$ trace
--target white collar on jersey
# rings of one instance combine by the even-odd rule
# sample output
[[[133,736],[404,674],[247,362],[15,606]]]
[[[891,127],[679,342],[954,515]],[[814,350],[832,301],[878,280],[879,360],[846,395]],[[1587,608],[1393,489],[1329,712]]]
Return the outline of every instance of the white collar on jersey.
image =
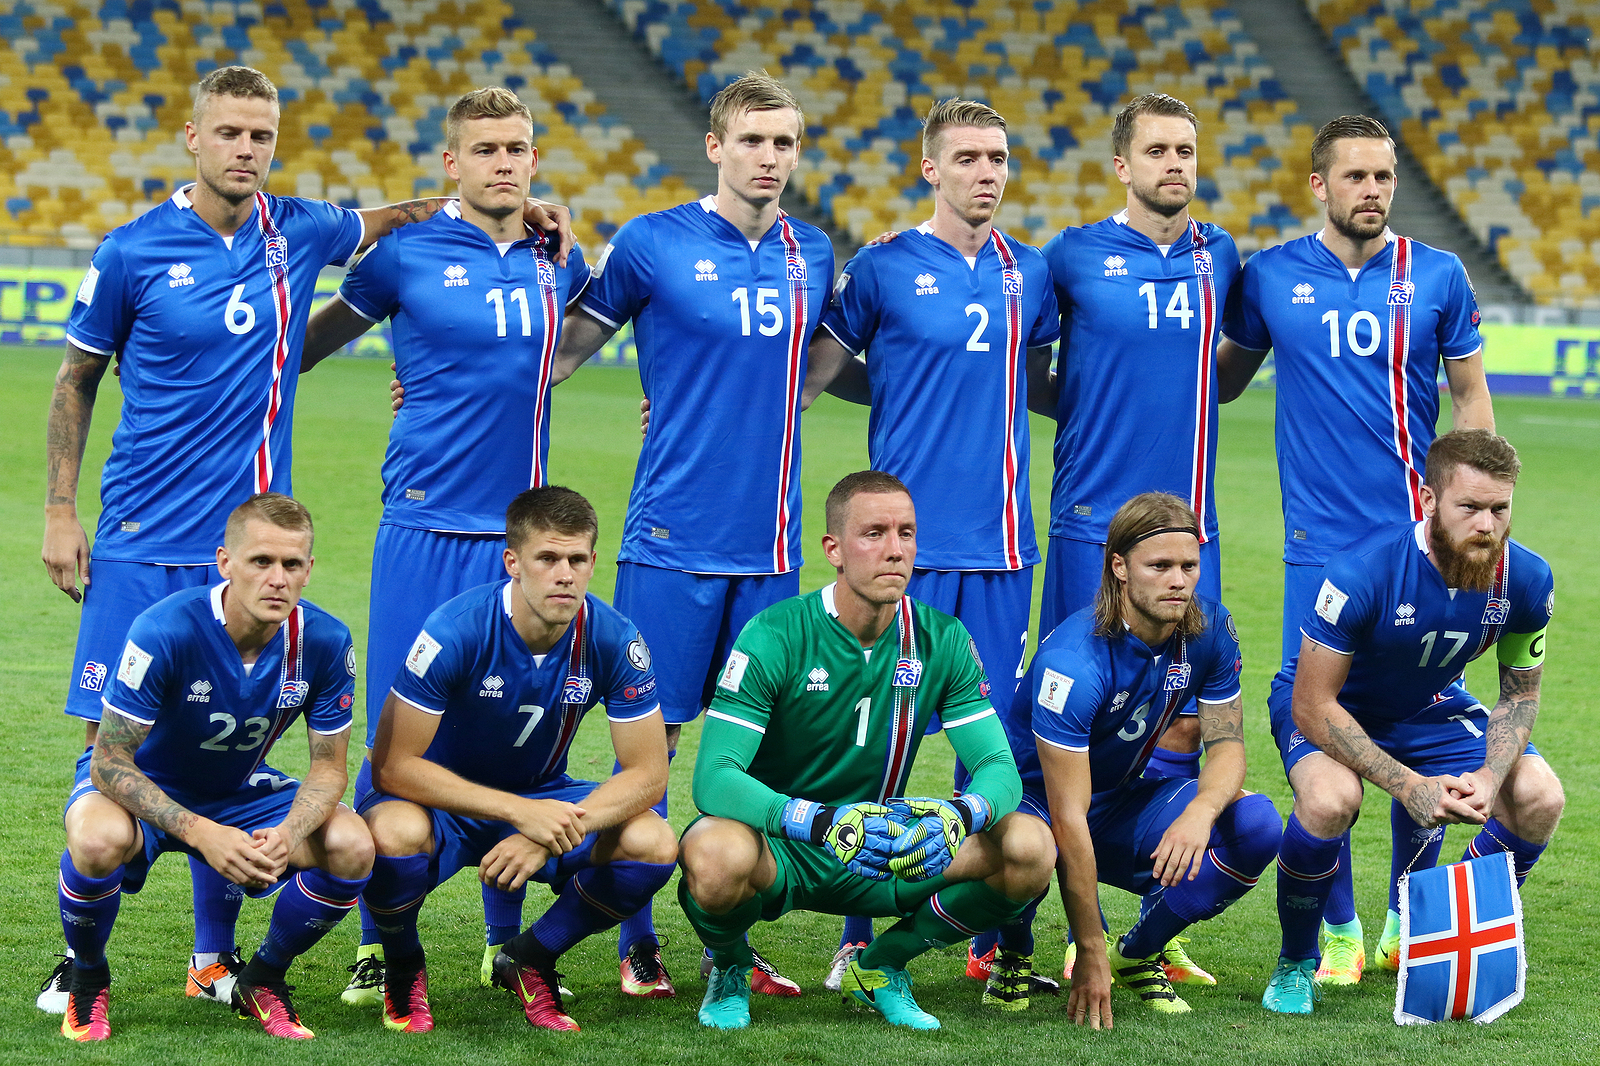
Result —
[[[223,591],[230,582],[225,580],[211,589],[210,600],[213,615],[216,621],[225,625],[226,621],[223,608]]]
[[[698,203],[706,213],[711,214],[717,213],[717,204],[714,195],[709,194],[699,200]]]
[[[931,219],[915,227],[916,231],[928,235],[933,235],[933,222]]]
[[[187,194],[188,190],[194,188],[194,183],[189,183],[176,189],[169,200],[183,210],[187,210],[192,208],[192,202]]]
[[[1414,535],[1418,548],[1426,555],[1431,555],[1428,539],[1425,529],[1426,525],[1426,519],[1415,522],[1414,528]]]
[[[446,215],[459,220],[461,217],[458,201],[451,199],[446,202],[443,211]]]
[[[837,619],[838,615],[835,596],[836,590],[836,581],[824,587],[821,591],[821,598],[825,611],[831,616]]]
[[[513,581],[508,579],[503,587],[502,602],[504,612],[507,619],[513,618],[511,592]]]

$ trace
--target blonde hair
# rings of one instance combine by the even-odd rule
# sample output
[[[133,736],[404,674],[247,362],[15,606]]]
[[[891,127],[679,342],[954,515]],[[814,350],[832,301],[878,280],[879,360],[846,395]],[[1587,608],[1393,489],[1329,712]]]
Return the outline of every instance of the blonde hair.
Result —
[[[1199,122],[1192,110],[1184,101],[1163,93],[1148,93],[1135,98],[1119,111],[1114,121],[1112,133],[1113,156],[1126,159],[1131,147],[1137,119],[1143,115],[1184,118],[1198,131]]]
[[[520,117],[530,124],[530,141],[533,121],[531,111],[511,90],[495,86],[472,90],[461,97],[451,106],[445,120],[446,143],[448,150],[454,153],[459,150],[461,130],[464,123],[475,119]]]
[[[923,122],[922,153],[924,158],[937,161],[943,133],[948,129],[961,127],[1006,129],[1006,121],[996,110],[980,102],[956,97],[937,102],[931,107]]]
[[[272,492],[265,492],[251,496],[231,512],[225,527],[224,542],[230,549],[241,546],[247,522],[257,520],[282,529],[306,533],[309,542],[314,540],[314,527],[308,510],[298,501],[286,495]]]
[[[709,114],[710,130],[719,143],[725,139],[729,122],[736,116],[746,111],[762,111],[792,109],[796,114],[798,129],[797,144],[804,129],[804,115],[797,100],[781,82],[762,70],[748,72],[719,91],[711,101]]]
[[[235,65],[217,68],[203,77],[197,86],[193,111],[193,123],[199,128],[203,111],[213,96],[227,96],[244,99],[265,99],[277,108],[279,100],[277,88],[262,72],[246,66]]]

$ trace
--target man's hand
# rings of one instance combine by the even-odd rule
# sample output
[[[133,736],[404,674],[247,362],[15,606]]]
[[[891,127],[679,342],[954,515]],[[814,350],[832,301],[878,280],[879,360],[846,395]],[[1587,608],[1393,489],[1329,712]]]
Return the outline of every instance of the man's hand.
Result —
[[[1208,844],[1214,821],[1204,810],[1198,810],[1191,804],[1168,827],[1151,856],[1153,863],[1152,876],[1156,877],[1164,888],[1172,887],[1184,879],[1193,880],[1198,873]]]
[[[643,398],[640,403],[640,427],[642,436],[647,436],[649,423],[650,402],[648,398]]]
[[[870,802],[861,802],[840,806],[823,805],[810,800],[790,799],[784,807],[782,818],[783,831],[789,839],[826,847],[848,871],[871,880],[890,880],[888,865],[894,840],[904,832],[904,827],[887,806]]]
[[[77,583],[81,572],[82,585],[86,588],[90,582],[90,554],[87,536],[77,516],[75,507],[70,505],[46,505],[46,526],[41,555],[51,581],[76,603],[81,602],[82,595]]]
[[[1453,790],[1446,793],[1464,802],[1486,818],[1491,811],[1502,782],[1496,780],[1494,773],[1487,765],[1477,770],[1461,776],[1460,780],[1466,787]]]
[[[520,833],[552,854],[561,855],[579,846],[586,834],[583,824],[584,809],[576,804],[554,800],[525,800],[511,823]]]
[[[942,873],[954,859],[960,845],[969,832],[981,831],[988,819],[988,806],[979,796],[969,794],[951,802],[933,798],[894,798],[889,801],[890,808],[906,825],[905,833],[897,840],[889,864],[890,871],[901,879],[915,882],[929,879]]]
[[[559,246],[554,259],[561,266],[566,266],[568,254],[575,245],[575,238],[571,224],[572,216],[567,207],[530,198],[526,201],[523,218],[526,224],[546,232],[555,232],[559,238]]]
[[[390,391],[392,413],[397,416],[403,405],[405,390],[397,375],[390,383]],[[391,363],[390,370],[397,373],[396,364]]]
[[[280,826],[274,826],[255,830],[251,835],[252,839],[260,854],[271,866],[274,881],[282,878],[287,870],[290,853],[292,849]]]
[[[1462,823],[1480,825],[1487,821],[1487,812],[1481,812],[1471,803],[1462,798],[1476,789],[1476,783],[1453,775],[1441,775],[1434,777],[1416,776],[1394,796],[1402,802],[1413,822],[1425,827]]]
[[[1067,1005],[1069,1019],[1076,1025],[1087,1025],[1092,1029],[1113,1029],[1111,998],[1112,980],[1108,958],[1103,950],[1087,949],[1080,943],[1073,971]]]
[[[899,236],[899,231],[886,231],[867,243],[869,246],[873,246],[890,243]]]
[[[273,864],[251,836],[237,829],[203,819],[195,824],[188,835],[187,843],[196,848],[207,863],[228,881],[252,890],[261,890],[271,886],[278,878]]]
[[[519,833],[503,838],[481,859],[479,866],[479,877],[482,882],[505,891],[513,891],[522,886],[548,862],[551,852]]]

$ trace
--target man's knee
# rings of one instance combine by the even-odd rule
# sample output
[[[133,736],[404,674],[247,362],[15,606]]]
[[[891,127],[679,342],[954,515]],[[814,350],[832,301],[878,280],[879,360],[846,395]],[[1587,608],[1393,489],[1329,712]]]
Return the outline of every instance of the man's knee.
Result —
[[[753,880],[762,857],[763,843],[754,829],[740,822],[718,818],[706,818],[695,824],[683,837],[679,854],[686,890],[701,909],[712,914],[725,913],[751,897]]]
[[[673,863],[677,860],[678,850],[677,841],[668,823],[652,810],[647,810],[620,826],[614,858],[621,861],[631,861],[662,865]]]
[[[139,825],[123,808],[96,794],[84,796],[68,810],[66,821],[67,848],[76,871],[88,877],[103,878],[132,857],[141,839]]]
[[[421,854],[432,854],[434,845],[431,820],[426,809],[412,802],[395,800],[374,805],[363,816],[376,854],[388,857],[400,857]]]
[[[1542,757],[1525,756],[1519,758],[1499,797],[1500,804],[1510,809],[1506,811],[1513,823],[1518,835],[1537,843],[1545,843],[1554,832],[1564,810],[1566,800],[1563,785]]]
[[[326,858],[326,872],[342,879],[355,880],[369,876],[373,867],[375,851],[373,837],[362,818],[341,803],[323,826],[323,848]]]
[[[1294,813],[1306,831],[1325,840],[1341,835],[1352,825],[1360,808],[1362,795],[1360,779],[1351,771],[1326,756],[1310,756],[1297,764],[1291,775],[1291,783],[1294,789]]]
[[[1160,747],[1170,751],[1182,753],[1192,753],[1200,750],[1201,732],[1198,716],[1186,716],[1177,717],[1164,732],[1158,742]]]
[[[1036,816],[1017,811],[1007,815],[996,824],[1001,864],[1000,875],[1003,881],[1005,894],[1011,899],[1024,899],[1036,896],[1047,888],[1056,860],[1056,848],[1049,826]]]

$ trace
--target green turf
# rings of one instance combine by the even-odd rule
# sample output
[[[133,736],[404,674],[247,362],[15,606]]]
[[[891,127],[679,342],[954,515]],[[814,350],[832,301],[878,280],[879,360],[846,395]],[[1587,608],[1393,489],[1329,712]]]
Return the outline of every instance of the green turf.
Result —
[[[0,859],[0,1062],[210,1061],[499,1063],[549,1056],[576,1063],[947,1063],[1009,1057],[1021,1062],[1170,1062],[1205,1055],[1216,1063],[1593,1062],[1599,1041],[1592,970],[1600,912],[1594,893],[1600,761],[1587,719],[1600,670],[1586,650],[1596,643],[1600,593],[1586,549],[1600,501],[1600,442],[1594,406],[1577,401],[1501,399],[1499,425],[1521,449],[1526,467],[1517,498],[1517,537],[1552,561],[1560,589],[1537,741],[1567,783],[1568,818],[1525,895],[1530,956],[1527,1002],[1491,1026],[1395,1027],[1392,977],[1374,974],[1355,991],[1328,994],[1311,1019],[1270,1016],[1258,1003],[1278,945],[1271,876],[1222,918],[1192,930],[1194,956],[1221,978],[1217,989],[1188,994],[1195,1012],[1177,1019],[1149,1017],[1119,991],[1115,1031],[1091,1035],[1065,1024],[1061,1001],[1042,1000],[1027,1014],[1002,1016],[978,1007],[978,986],[960,977],[960,948],[914,962],[919,1002],[945,1022],[942,1033],[910,1035],[842,1006],[819,985],[839,932],[836,919],[799,914],[755,931],[756,945],[807,989],[801,1000],[755,999],[751,1030],[714,1035],[696,1025],[698,944],[667,889],[657,910],[679,999],[637,1002],[619,994],[613,938],[597,936],[564,959],[581,1035],[531,1032],[505,994],[477,987],[482,931],[476,883],[463,874],[441,889],[423,912],[437,1031],[421,1038],[383,1032],[374,1014],[338,1003],[357,934],[352,918],[296,966],[297,1003],[320,1038],[307,1048],[271,1042],[256,1029],[181,995],[191,934],[186,863],[174,856],[157,865],[146,892],[126,898],[112,944],[114,1041],[103,1049],[71,1048],[31,1002],[61,940],[54,902],[61,808],[82,729],[61,714],[78,610],[47,581],[39,560],[45,410],[58,355],[0,348],[0,593],[11,609],[0,651],[0,776],[9,791]],[[320,524],[311,597],[346,620],[364,645],[367,571],[378,510],[378,471],[387,424],[386,367],[373,361],[332,359],[301,382],[296,487]],[[1254,392],[1223,410],[1218,481],[1226,596],[1243,636],[1251,787],[1266,792],[1286,811],[1287,789],[1266,726],[1265,695],[1278,645],[1281,528],[1272,446],[1272,393]],[[637,446],[637,377],[624,370],[587,370],[557,390],[553,420],[552,475],[593,499],[603,521],[596,591],[607,597]],[[865,412],[825,397],[804,420],[807,563],[801,586],[810,590],[830,580],[815,544],[822,497],[838,475],[865,465]],[[1372,939],[1382,921],[1388,852],[1387,801],[1371,792],[1357,832],[1358,905]],[[85,466],[85,523],[97,509],[94,478],[108,450],[117,389],[107,381]],[[1037,923],[1039,970],[1057,970],[1066,929],[1058,900],[1050,900]],[[600,777],[612,763],[601,718],[580,732],[573,771]],[[950,750],[938,737],[926,744],[912,788],[933,794],[948,786]],[[673,823],[681,827],[689,811],[688,783],[698,729],[689,727],[672,780]],[[1035,418],[1034,510],[1041,523],[1048,513],[1049,425]],[[252,902],[240,922],[241,942],[258,942],[269,908]],[[293,772],[306,762],[296,731],[282,741],[273,762]],[[1105,893],[1113,926],[1125,926],[1135,912],[1131,896]],[[1493,696],[1492,668],[1480,662],[1468,675],[1480,696]],[[530,893],[530,917],[549,897],[537,886]],[[1446,854],[1457,854],[1468,833],[1451,833]]]

